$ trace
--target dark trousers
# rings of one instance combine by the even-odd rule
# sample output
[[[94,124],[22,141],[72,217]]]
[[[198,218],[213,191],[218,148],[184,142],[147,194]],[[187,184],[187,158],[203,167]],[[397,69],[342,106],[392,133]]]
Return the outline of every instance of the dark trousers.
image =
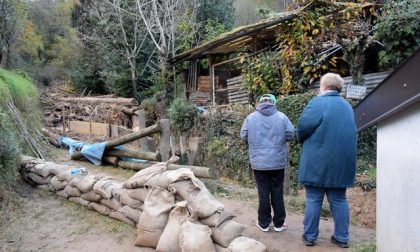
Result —
[[[284,223],[286,217],[286,213],[284,204],[283,191],[284,169],[279,170],[263,171],[254,170],[255,177],[257,186],[259,199],[258,218],[259,225],[263,228],[268,227],[272,220],[275,227],[281,227]],[[274,216],[271,216],[271,207],[273,208]]]

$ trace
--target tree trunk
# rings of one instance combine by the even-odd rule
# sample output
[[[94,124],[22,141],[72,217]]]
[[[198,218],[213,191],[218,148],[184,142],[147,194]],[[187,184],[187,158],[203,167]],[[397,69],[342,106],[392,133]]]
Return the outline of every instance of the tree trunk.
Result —
[[[136,100],[133,98],[106,98],[88,97],[69,97],[65,98],[61,98],[62,101],[73,102],[87,103],[91,104],[106,103],[111,103],[121,105],[125,105],[129,106],[138,105]]]
[[[2,68],[6,68],[7,63],[8,51],[7,47],[5,46],[4,45],[1,51],[1,58],[0,67]]]
[[[122,157],[130,158],[134,158],[152,161],[159,161],[161,160],[160,155],[159,153],[148,152],[144,152],[129,150],[108,150],[110,151],[106,151],[105,155],[109,156]]]

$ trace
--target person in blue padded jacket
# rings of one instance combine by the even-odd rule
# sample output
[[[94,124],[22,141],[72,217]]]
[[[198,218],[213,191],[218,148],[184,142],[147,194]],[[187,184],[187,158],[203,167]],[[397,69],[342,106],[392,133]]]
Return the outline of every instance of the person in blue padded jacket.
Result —
[[[353,110],[351,106],[339,93],[342,89],[344,81],[338,74],[328,73],[321,77],[320,86],[320,94],[311,100],[305,108],[298,121],[297,128],[297,139],[302,145],[298,180],[305,187],[306,197],[306,205],[304,221],[304,230],[302,238],[306,246],[313,246],[318,237],[320,214],[324,196],[327,196],[334,222],[334,231],[330,241],[344,248],[348,247],[349,233],[349,208],[346,196],[346,188],[354,186],[356,163],[356,148],[357,136]]]
[[[286,141],[291,141],[294,137],[294,128],[288,117],[284,114],[278,111],[276,107],[276,100],[274,95],[266,94],[261,97],[258,105],[256,111],[247,116],[242,126],[240,134],[241,139],[248,142],[250,163],[253,170],[257,186],[259,199],[258,218],[256,225],[264,232],[268,232],[272,220],[274,224],[274,231],[281,232],[287,229],[285,221],[286,215],[283,196],[283,191],[284,169],[288,163],[288,157]],[[271,206],[275,215],[271,216]]]

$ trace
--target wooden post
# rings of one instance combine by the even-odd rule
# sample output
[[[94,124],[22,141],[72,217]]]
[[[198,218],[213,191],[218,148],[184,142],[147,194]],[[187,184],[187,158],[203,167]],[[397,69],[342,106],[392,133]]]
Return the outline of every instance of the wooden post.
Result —
[[[196,160],[201,151],[202,143],[203,139],[199,137],[195,137],[197,138],[190,138],[189,145],[188,164],[189,166],[194,165],[196,164]]]
[[[214,74],[213,57],[210,56],[209,59],[209,70],[210,74],[211,88],[211,105],[213,106],[217,105],[215,103],[215,78]]]
[[[160,161],[160,154],[158,153],[148,152],[144,152],[129,150],[119,150],[113,149],[105,152],[105,155],[109,156],[118,157],[134,158],[139,159],[154,161]]]
[[[188,158],[186,150],[186,136],[183,134],[181,134],[180,137],[180,151],[181,157],[180,164],[185,165],[183,164],[187,164],[188,160]]]
[[[174,135],[171,135],[170,138],[170,144],[171,152],[171,156],[175,156],[176,148],[176,139]]]
[[[138,116],[139,130],[146,128],[146,114],[145,110],[139,110],[134,113]],[[150,150],[147,139],[146,138],[142,138],[141,140],[140,138],[140,149],[145,152],[149,152]]]
[[[168,119],[161,119],[159,123],[161,129],[160,146],[160,153],[162,161],[166,161],[169,160],[170,156],[170,120]]]

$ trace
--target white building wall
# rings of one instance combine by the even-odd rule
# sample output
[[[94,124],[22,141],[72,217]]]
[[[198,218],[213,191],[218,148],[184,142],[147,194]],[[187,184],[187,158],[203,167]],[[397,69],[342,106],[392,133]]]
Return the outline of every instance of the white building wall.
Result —
[[[379,252],[411,252],[420,251],[420,102],[417,103],[401,111],[380,123],[378,126],[377,139],[377,232],[377,248]]]

